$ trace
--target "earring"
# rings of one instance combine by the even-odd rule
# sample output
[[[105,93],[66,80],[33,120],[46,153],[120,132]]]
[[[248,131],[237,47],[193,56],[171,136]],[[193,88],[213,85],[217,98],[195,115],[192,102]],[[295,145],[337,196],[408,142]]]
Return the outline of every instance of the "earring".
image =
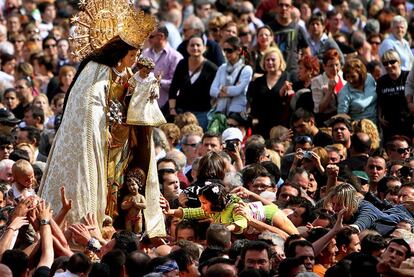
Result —
[[[118,67],[121,66],[121,62],[120,60],[117,64]]]

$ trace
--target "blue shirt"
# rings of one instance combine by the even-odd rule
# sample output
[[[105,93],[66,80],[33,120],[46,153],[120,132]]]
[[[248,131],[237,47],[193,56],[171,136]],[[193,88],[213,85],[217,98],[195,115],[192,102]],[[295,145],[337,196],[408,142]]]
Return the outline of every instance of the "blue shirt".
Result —
[[[357,120],[366,118],[372,120],[375,124],[377,121],[377,117],[376,104],[377,100],[376,87],[376,83],[373,77],[368,73],[364,86],[364,90],[362,91],[352,88],[348,82],[341,90],[338,96],[338,114],[348,114],[353,120]]]

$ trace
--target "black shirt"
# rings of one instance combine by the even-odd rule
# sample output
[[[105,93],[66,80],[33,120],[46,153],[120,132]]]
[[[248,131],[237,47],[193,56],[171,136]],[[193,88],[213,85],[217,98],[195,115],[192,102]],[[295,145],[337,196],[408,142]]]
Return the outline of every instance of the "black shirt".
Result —
[[[286,71],[297,70],[298,64],[299,50],[309,47],[304,30],[296,23],[292,21],[291,23],[286,26],[284,26],[278,23],[277,20],[275,20],[269,24],[270,28],[273,30],[274,34],[275,41],[279,48],[282,52],[287,65]]]

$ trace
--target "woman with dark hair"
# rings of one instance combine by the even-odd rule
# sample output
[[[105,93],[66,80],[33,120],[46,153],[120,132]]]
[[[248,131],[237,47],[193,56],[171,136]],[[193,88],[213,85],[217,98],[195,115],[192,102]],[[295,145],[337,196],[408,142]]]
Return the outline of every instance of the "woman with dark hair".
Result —
[[[377,115],[376,106],[377,102],[376,83],[371,74],[367,73],[366,67],[360,59],[351,59],[345,63],[343,71],[345,80],[348,82],[341,90],[338,97],[338,106],[337,110],[338,114],[348,114],[352,120],[356,120],[366,118],[371,120],[372,122],[377,123]]]
[[[217,71],[216,75],[210,89],[210,94],[216,101],[215,111],[228,115],[232,112],[245,112],[247,107],[246,93],[248,88],[249,83],[252,77],[253,71],[251,67],[246,64],[244,57],[245,52],[242,48],[240,39],[237,37],[230,37],[225,40],[223,51],[225,52],[227,63],[221,65]]]
[[[66,94],[64,114],[51,149],[47,164],[38,194],[49,203],[56,211],[61,204],[61,198],[59,188],[63,182],[70,182],[66,187],[66,196],[74,201],[68,217],[69,222],[76,222],[88,213],[94,213],[99,221],[103,220],[105,214],[115,218],[118,214],[117,207],[118,188],[122,185],[125,170],[135,167],[141,167],[147,175],[147,183],[143,192],[148,200],[148,207],[144,212],[146,223],[146,229],[151,237],[165,234],[163,223],[158,221],[161,211],[155,202],[151,203],[151,199],[158,199],[159,193],[153,145],[151,143],[153,129],[144,122],[139,126],[126,124],[126,113],[128,106],[126,97],[129,91],[130,67],[135,63],[139,49],[148,35],[155,29],[155,18],[136,12],[132,6],[124,4],[123,16],[114,18],[121,21],[105,34],[113,34],[111,40],[105,36],[91,37],[88,45],[77,42],[74,51],[85,56]],[[81,53],[86,46],[90,46],[87,53]],[[95,5],[91,0],[87,5]],[[81,12],[81,16],[89,17]],[[110,7],[115,10],[119,7]],[[136,127],[140,127],[138,133]]]
[[[185,219],[203,219],[210,218],[215,223],[220,223],[225,225],[228,230],[235,234],[241,234],[247,227],[247,221],[244,216],[235,214],[235,209],[241,200],[238,196],[227,194],[224,187],[221,182],[213,181],[205,181],[204,186],[198,191],[198,197],[202,207],[196,208],[188,208],[170,209],[168,202],[162,196],[160,202],[164,212],[167,215]]]
[[[173,77],[169,93],[169,100],[170,114],[174,116],[180,113],[187,112],[193,113],[196,117],[201,127],[206,131],[208,122],[207,114],[211,107],[209,90],[215,76],[217,70],[217,66],[203,56],[206,48],[203,38],[197,34],[189,38],[187,49],[189,57],[181,60],[178,64]]]
[[[254,75],[253,79],[255,79],[261,76],[266,72],[264,70],[261,66],[261,62],[263,55],[270,47],[274,47],[275,45],[273,32],[272,29],[268,26],[266,25],[261,27],[257,30],[257,34],[256,37],[257,41],[256,46],[254,46],[251,53],[252,57],[252,61],[253,65]]]

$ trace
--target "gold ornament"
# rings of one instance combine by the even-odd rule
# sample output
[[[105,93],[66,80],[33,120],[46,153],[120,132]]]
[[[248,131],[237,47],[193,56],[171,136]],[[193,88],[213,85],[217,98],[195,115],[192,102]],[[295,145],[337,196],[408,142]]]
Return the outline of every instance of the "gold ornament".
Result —
[[[128,5],[130,6],[121,14],[118,27],[119,35],[123,41],[136,48],[139,49],[142,47],[144,42],[149,35],[149,34],[153,32],[157,25],[155,17],[151,15],[146,14],[141,10],[137,11],[132,5]]]
[[[71,22],[74,27],[74,33],[69,38],[73,51],[72,54],[75,61],[80,61],[93,51],[102,47],[110,40],[121,33],[125,34],[121,38],[127,43],[138,48],[137,45],[141,46],[150,32],[152,32],[156,25],[155,20],[152,16],[143,15],[143,11],[136,11],[130,3],[126,0],[81,0],[79,4],[80,12],[71,18]],[[152,25],[152,29],[148,32],[145,31]],[[138,32],[128,30],[129,27],[133,30],[138,30]],[[133,34],[138,36],[132,39]]]

